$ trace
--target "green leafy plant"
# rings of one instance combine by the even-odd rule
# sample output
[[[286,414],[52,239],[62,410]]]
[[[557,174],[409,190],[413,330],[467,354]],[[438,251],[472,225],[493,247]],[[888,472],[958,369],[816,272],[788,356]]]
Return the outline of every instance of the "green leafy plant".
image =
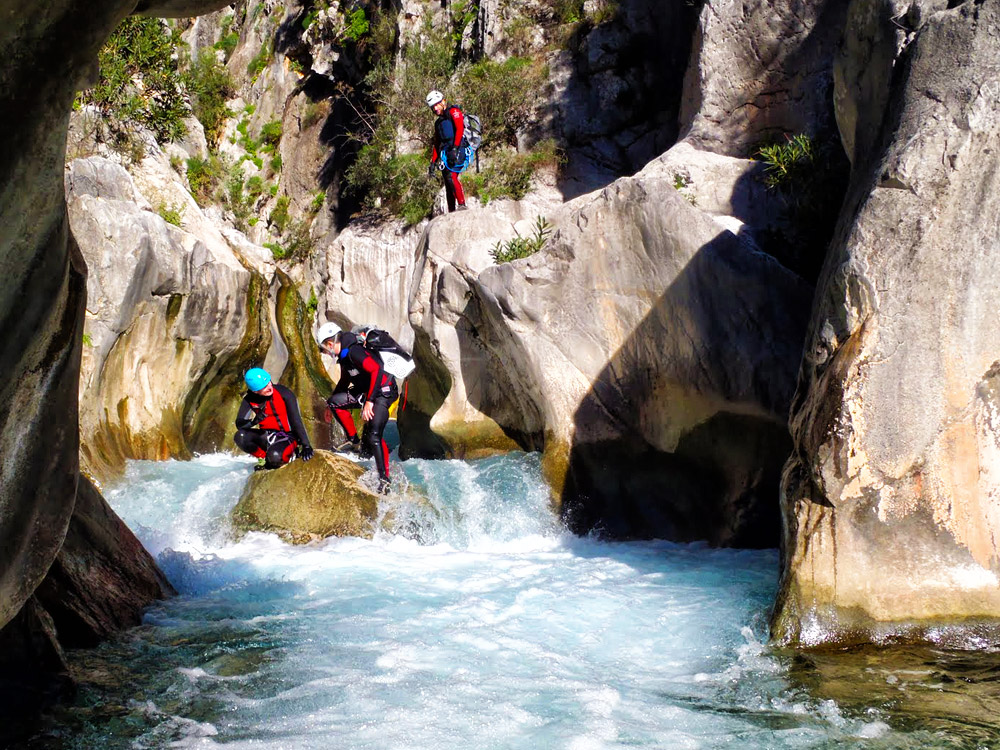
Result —
[[[192,100],[192,109],[204,128],[208,144],[213,148],[217,146],[227,119],[232,115],[227,106],[227,101],[235,92],[234,84],[225,66],[221,64],[211,50],[202,50],[185,75],[185,81]]]
[[[764,183],[771,189],[788,189],[795,182],[806,176],[808,172],[814,168],[816,155],[813,142],[805,133],[786,137],[785,142],[760,147],[756,153],[756,158],[765,164]]]
[[[260,75],[266,68],[270,62],[272,57],[272,50],[268,44],[264,43],[255,57],[250,62],[247,68],[247,72],[251,77],[254,83]]]
[[[310,317],[313,317],[318,309],[319,301],[314,288],[310,286],[310,295],[308,300],[306,303],[306,309]]]
[[[214,192],[221,182],[226,172],[224,164],[218,156],[214,154],[205,159],[194,157],[187,159],[187,179],[192,194],[200,206],[207,206],[212,199]]]
[[[85,332],[82,337],[82,342],[85,346],[92,347],[94,346],[92,338],[89,333]]]
[[[326,192],[321,190],[315,193],[309,207],[310,213],[315,214],[321,210],[325,204],[326,200]]]
[[[485,162],[479,172],[466,172],[462,179],[468,194],[479,199],[483,203],[504,198],[519,200],[525,196],[530,189],[533,175],[543,167],[556,168],[563,160],[554,140],[549,139],[541,142],[529,151],[521,153],[509,148],[493,152]]]
[[[273,148],[278,145],[282,137],[283,129],[282,123],[279,119],[266,123],[261,130],[261,142],[266,146]]]
[[[538,252],[543,248],[552,232],[552,228],[545,218],[537,215],[532,235],[528,237],[523,237],[519,234],[506,242],[498,241],[490,252],[494,260],[498,264],[509,262],[528,257]]]
[[[266,242],[262,245],[270,250],[275,260],[281,260],[287,257],[288,253],[279,243],[271,242]]]
[[[183,205],[172,206],[168,206],[165,202],[161,202],[157,209],[158,215],[166,222],[175,226],[180,227],[182,222],[183,212]]]
[[[361,6],[346,14],[347,25],[344,33],[347,38],[355,42],[357,42],[369,32],[370,25],[364,10]]]
[[[276,229],[279,234],[284,232],[291,220],[289,212],[290,198],[286,195],[278,198],[276,203],[269,215],[269,223]]]
[[[117,27],[98,55],[99,72],[97,85],[80,94],[78,102],[96,107],[111,125],[111,129],[128,148],[130,128],[143,126],[151,130],[159,141],[173,141],[186,134],[184,119],[188,112],[175,54],[175,40],[169,28],[159,19],[130,16]]]

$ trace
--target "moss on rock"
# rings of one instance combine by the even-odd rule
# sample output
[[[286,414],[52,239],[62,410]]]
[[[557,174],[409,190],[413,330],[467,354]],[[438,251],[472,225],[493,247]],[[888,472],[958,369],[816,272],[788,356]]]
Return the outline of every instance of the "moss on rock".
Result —
[[[354,462],[325,451],[318,451],[310,462],[296,461],[277,470],[257,472],[251,476],[232,515],[234,526],[241,531],[265,531],[275,533],[289,543],[300,544],[332,536],[355,536],[369,538],[373,535],[378,514],[378,497],[357,482],[365,470]]]

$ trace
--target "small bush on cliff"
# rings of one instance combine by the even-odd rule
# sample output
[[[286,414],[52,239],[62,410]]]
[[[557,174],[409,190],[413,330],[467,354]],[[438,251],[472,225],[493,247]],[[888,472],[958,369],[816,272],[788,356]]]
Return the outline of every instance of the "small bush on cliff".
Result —
[[[499,264],[528,257],[538,252],[543,248],[552,232],[552,227],[543,216],[537,216],[535,222],[532,235],[528,237],[523,237],[519,234],[506,242],[498,241],[490,252],[495,262]]]
[[[814,281],[818,275],[844,193],[849,166],[838,139],[819,143],[805,134],[786,135],[783,141],[760,146],[753,156],[765,166],[761,180],[771,192],[776,193],[785,209],[774,227],[759,233],[766,250],[808,280]]]
[[[150,18],[128,17],[115,30],[99,54],[99,75],[97,84],[79,95],[79,102],[96,106],[109,123],[113,132],[124,137],[137,125],[145,126],[162,142],[176,140],[186,133],[184,121],[188,111],[175,55],[175,37],[162,20]]]
[[[204,128],[207,141],[214,149],[218,144],[226,121],[232,114],[227,107],[226,102],[233,94],[235,89],[233,81],[224,65],[220,63],[213,50],[203,49],[184,76],[186,84],[191,96],[193,112]]]

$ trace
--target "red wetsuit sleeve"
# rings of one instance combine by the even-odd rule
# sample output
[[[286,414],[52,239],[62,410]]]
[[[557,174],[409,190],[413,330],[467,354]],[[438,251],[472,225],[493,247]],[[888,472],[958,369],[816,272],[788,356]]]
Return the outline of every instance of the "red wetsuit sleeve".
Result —
[[[370,402],[377,387],[381,387],[384,377],[383,368],[380,362],[370,355],[366,354],[365,358],[362,363],[362,368],[371,375],[370,387],[366,397]]]
[[[454,146],[461,146],[462,140],[464,136],[464,115],[460,109],[456,107],[452,107],[449,112],[449,114],[453,122],[455,131]]]

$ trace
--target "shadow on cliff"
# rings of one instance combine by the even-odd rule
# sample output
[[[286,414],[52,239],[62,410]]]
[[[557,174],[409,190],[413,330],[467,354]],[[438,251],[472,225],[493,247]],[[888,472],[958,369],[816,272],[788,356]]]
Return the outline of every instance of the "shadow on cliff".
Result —
[[[784,415],[790,401],[809,312],[810,290],[804,285],[794,285],[799,300],[778,300],[777,280],[759,254],[746,252],[730,233],[724,233],[700,248],[598,375],[574,414],[575,439],[569,448],[562,498],[563,521],[578,535],[594,532],[613,539],[660,538],[680,542],[704,540],[716,546],[777,547],[780,531],[778,492],[782,467],[792,447]],[[651,366],[648,355],[652,341],[662,347],[662,359]],[[648,436],[659,436],[655,446]]]
[[[572,61],[570,79],[544,111],[544,119],[553,119],[565,142],[567,162],[560,175],[559,186],[565,201],[603,187],[619,177],[633,174],[676,142],[684,79],[700,9],[701,2],[663,3],[652,0],[623,0],[618,3],[613,17],[595,24],[594,18],[581,20],[565,43]]]

